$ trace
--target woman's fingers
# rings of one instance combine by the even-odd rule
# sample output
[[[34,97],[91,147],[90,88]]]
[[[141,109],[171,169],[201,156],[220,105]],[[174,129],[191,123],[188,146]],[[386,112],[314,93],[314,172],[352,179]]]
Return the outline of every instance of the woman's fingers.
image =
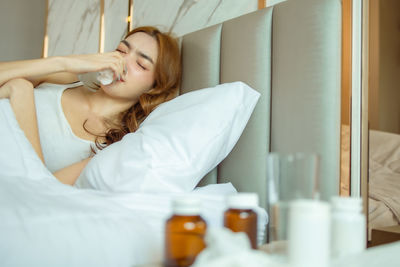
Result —
[[[119,80],[124,78],[125,60],[121,55],[119,52],[108,52],[110,53],[99,54],[104,56],[105,58],[104,65],[102,69],[102,70],[106,69],[110,69],[113,71],[114,75],[114,79]]]
[[[66,62],[67,66],[67,71],[75,73],[82,73],[98,71],[107,69],[111,69],[114,73],[117,78],[123,76],[125,65],[125,59],[117,52],[110,52],[109,53],[86,55],[77,55],[69,56],[65,57]]]
[[[115,51],[116,52],[111,52],[112,55],[117,61],[115,65],[115,69],[114,72],[118,80],[123,79],[125,78],[126,70],[126,63],[125,59],[119,52]]]

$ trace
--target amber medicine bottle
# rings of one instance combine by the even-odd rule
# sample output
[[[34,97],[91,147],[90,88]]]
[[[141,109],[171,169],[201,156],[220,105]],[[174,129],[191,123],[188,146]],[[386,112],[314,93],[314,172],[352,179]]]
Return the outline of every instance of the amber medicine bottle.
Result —
[[[167,221],[165,227],[165,247],[164,266],[173,267],[190,266],[194,262],[196,257],[205,247],[205,243],[204,238],[206,233],[207,225],[204,219],[200,215],[200,202],[198,199],[190,197],[180,197],[172,201],[173,214]]]
[[[242,232],[246,233],[249,238],[252,248],[255,249],[257,248],[257,214],[254,210],[255,207],[258,206],[258,195],[255,193],[240,193],[236,194],[227,196],[227,209],[224,214],[224,226],[228,228],[234,232]]]

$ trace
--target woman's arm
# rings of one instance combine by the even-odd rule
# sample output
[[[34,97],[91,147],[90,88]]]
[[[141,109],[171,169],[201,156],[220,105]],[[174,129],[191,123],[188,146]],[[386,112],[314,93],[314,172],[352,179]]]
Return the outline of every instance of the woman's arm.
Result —
[[[44,159],[41,147],[38,128],[33,88],[33,84],[24,79],[14,79],[9,81],[0,87],[0,98],[9,98],[11,107],[12,107],[18,123],[37,154],[44,164]],[[89,161],[91,159],[89,158],[66,167],[54,173],[54,176],[61,182],[65,184],[73,185],[83,169]]]
[[[39,137],[37,120],[35,104],[34,98],[33,85],[28,81],[24,79],[15,79],[7,82],[2,86],[0,88],[0,98],[9,98],[11,106],[14,112],[17,121],[20,127],[31,144],[39,157],[44,164],[44,159],[42,151]]]
[[[30,60],[14,61],[8,62],[0,62],[0,85],[2,85],[8,81],[18,78],[25,78],[29,80],[34,85],[32,86],[37,86],[46,76],[63,72],[65,68],[62,64],[62,60],[57,57],[51,57],[49,58],[38,59]],[[76,74],[71,74],[76,77],[70,77],[70,79],[77,79]]]
[[[62,83],[70,83],[78,80],[76,74],[107,69],[112,69],[117,77],[119,75],[124,76],[124,68],[125,60],[118,51],[100,54],[82,55],[76,55],[28,60],[4,62],[0,62],[0,86],[1,86],[10,80],[18,78],[24,78],[30,81],[34,87],[43,82],[48,81]]]
[[[53,173],[54,176],[61,182],[65,184],[72,185],[74,184],[77,179],[84,168],[90,160],[92,158],[88,158],[86,159],[66,167]]]

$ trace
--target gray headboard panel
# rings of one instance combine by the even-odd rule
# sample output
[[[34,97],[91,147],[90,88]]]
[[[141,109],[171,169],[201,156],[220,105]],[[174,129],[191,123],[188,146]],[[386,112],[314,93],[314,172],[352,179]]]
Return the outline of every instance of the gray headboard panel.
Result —
[[[182,93],[223,83],[241,80],[262,94],[246,128],[234,149],[222,163],[203,180],[200,184],[231,182],[240,191],[259,193],[261,206],[267,207],[267,174],[266,157],[269,151],[289,151],[294,152],[307,151],[318,152],[322,159],[322,192],[324,199],[336,194],[339,188],[340,88],[340,25],[341,17],[340,0],[289,0],[270,8],[263,9],[187,35],[182,37],[183,73]]]
[[[260,202],[264,207],[266,203],[267,178],[266,177],[266,156],[269,150],[270,118],[271,66],[271,47],[272,9],[265,9],[228,21],[224,22],[222,30],[221,59],[221,83],[232,82],[232,81],[241,80],[262,94],[243,133],[236,146],[226,159],[219,165],[218,172],[218,182],[231,182],[238,190],[248,192],[257,192],[260,197]]]
[[[220,83],[220,55],[221,37],[222,23],[184,36],[181,42],[182,52],[182,63],[184,67],[181,89],[181,93],[184,93],[198,89],[216,86]]]
[[[181,93],[222,83],[237,81],[243,81],[262,94],[245,130],[234,149],[220,165],[202,180],[201,185],[216,182],[220,183],[231,182],[239,191],[254,192],[259,193],[262,205],[265,206],[266,186],[266,171],[265,158],[269,150],[270,101],[271,53],[271,35],[272,9],[265,9],[186,35],[182,39],[183,73],[183,81]]]
[[[340,157],[340,114],[341,32],[341,0],[289,0],[274,7],[273,21],[272,98],[271,141],[271,151],[286,152],[317,152],[321,155],[320,184],[322,198],[327,200],[334,195],[338,195],[339,191]]]

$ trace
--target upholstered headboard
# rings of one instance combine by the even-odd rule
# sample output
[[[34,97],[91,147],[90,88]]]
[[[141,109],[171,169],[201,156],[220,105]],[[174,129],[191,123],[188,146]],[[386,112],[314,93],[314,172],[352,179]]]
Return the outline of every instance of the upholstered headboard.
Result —
[[[260,10],[187,35],[182,37],[183,77],[181,94],[197,89],[215,86],[220,83],[243,81],[262,94],[244,132],[234,149],[223,162],[202,180],[200,184],[231,182],[239,191],[258,192],[262,206],[267,207],[267,173],[266,158],[269,151],[294,152],[318,152],[321,156],[321,192],[323,199],[339,193],[340,128],[340,40],[341,8],[340,0],[289,0],[273,7]]]

